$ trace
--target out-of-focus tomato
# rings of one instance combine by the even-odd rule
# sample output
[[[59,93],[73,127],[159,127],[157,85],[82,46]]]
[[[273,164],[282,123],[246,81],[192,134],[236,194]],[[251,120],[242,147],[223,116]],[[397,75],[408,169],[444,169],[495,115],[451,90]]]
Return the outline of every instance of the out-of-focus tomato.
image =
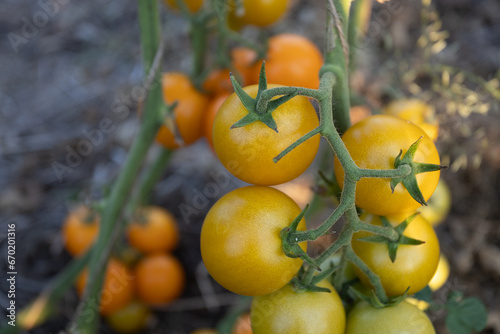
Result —
[[[436,226],[443,222],[447,216],[451,208],[451,193],[449,187],[443,179],[440,179],[436,188],[434,192],[427,202],[427,206],[423,206],[418,209],[420,213],[431,225]]]
[[[219,95],[218,95],[212,99],[208,105],[207,110],[205,114],[204,125],[204,136],[206,137],[209,144],[213,150],[213,144],[212,133],[214,120],[218,111],[220,107],[224,102],[230,94],[228,93],[224,93]]]
[[[269,39],[269,48],[266,57],[266,72],[268,83],[302,87],[317,89],[319,86],[319,71],[323,63],[323,58],[319,49],[309,40],[303,36],[292,34],[280,34]]]
[[[110,259],[107,265],[106,272],[101,292],[100,313],[104,315],[109,315],[127,306],[132,300],[134,296],[134,277],[129,269],[121,262],[115,259]],[[76,283],[77,293],[81,296],[86,285],[88,277],[88,269],[84,269],[77,279]]]
[[[133,301],[123,308],[111,314],[106,317],[107,322],[111,328],[117,332],[126,334],[131,333],[137,333],[145,328],[150,314],[149,308],[145,305],[137,301]]]
[[[136,215],[137,221],[131,222],[127,229],[127,233],[128,239],[132,247],[143,253],[150,253],[167,251],[171,251],[177,246],[179,239],[179,233],[175,217],[169,212],[161,207],[153,206],[149,206],[137,210]]]
[[[251,326],[250,315],[249,313],[245,313],[239,316],[231,332],[231,334],[253,334]]]
[[[411,122],[422,128],[433,141],[437,140],[439,129],[439,124],[436,119],[434,109],[429,105],[418,99],[413,98],[411,99],[405,99],[393,101],[383,109],[384,113],[402,118]]]
[[[79,206],[71,211],[66,218],[63,224],[62,232],[65,249],[73,256],[79,256],[85,253],[91,246],[94,242],[98,234],[99,228],[99,223],[100,219],[98,214],[90,211],[86,206]]]
[[[435,291],[441,288],[446,282],[449,276],[450,272],[450,266],[448,261],[446,257],[442,254],[441,253],[436,271],[431,280],[428,284],[431,289],[431,290]]]
[[[186,5],[189,10],[193,13],[197,12],[200,9],[203,4],[203,0],[182,0]],[[179,8],[177,4],[177,0],[165,0],[165,1],[169,7],[176,10],[179,9]]]
[[[134,271],[135,275],[135,285],[138,296],[144,303],[151,305],[162,305],[171,302],[180,296],[184,288],[185,282],[185,274],[181,264],[175,257],[169,254],[157,253],[145,257],[137,264]]]
[[[165,102],[170,104],[177,100],[178,104],[174,110],[174,119],[180,134],[184,142],[184,146],[191,144],[197,140],[202,136],[202,131],[204,111],[208,102],[208,98],[196,90],[188,77],[183,73],[165,73],[162,77],[162,83],[163,95]],[[174,149],[179,147],[172,132],[163,124],[157,133],[156,140],[167,148]]]
[[[289,0],[242,0],[243,10],[240,16],[237,12],[233,2],[233,7],[229,14],[228,20],[234,30],[239,30],[244,25],[253,25],[263,27],[273,24],[283,16],[287,9],[289,4]]]
[[[372,115],[372,113],[370,109],[366,106],[360,105],[356,105],[358,106],[352,106],[350,110],[350,114],[351,124],[353,125],[366,118]]]

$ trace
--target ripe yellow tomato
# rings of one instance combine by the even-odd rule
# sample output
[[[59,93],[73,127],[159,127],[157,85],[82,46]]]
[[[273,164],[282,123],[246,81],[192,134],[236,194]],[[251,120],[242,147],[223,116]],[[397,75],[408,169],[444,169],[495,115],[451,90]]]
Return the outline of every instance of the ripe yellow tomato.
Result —
[[[318,126],[319,120],[314,108],[306,97],[297,96],[278,107],[272,114],[277,125],[278,133],[260,121],[249,124],[243,127],[231,129],[232,125],[244,117],[248,111],[234,92],[222,105],[216,115],[213,128],[213,144],[218,157],[222,163],[233,175],[246,182],[258,185],[274,185],[287,182],[297,177],[307,169],[314,159],[318,150],[320,139],[319,135],[314,136],[297,147],[275,164],[272,159],[294,142]],[[257,94],[258,86],[253,85],[244,88],[245,92],[254,98]],[[269,89],[278,85],[269,85]]]
[[[174,119],[185,146],[193,143],[202,136],[202,130],[204,111],[208,102],[208,98],[196,90],[187,76],[181,73],[165,73],[162,77],[162,83],[163,95],[165,102],[170,104],[177,100],[178,104],[174,110]],[[156,140],[165,147],[170,149],[174,149],[179,147],[172,132],[163,124],[157,133]]]
[[[427,315],[416,307],[404,301],[394,306],[380,308],[376,308],[364,301],[355,305],[353,309],[349,312],[347,319],[347,326],[345,334],[430,334],[435,334],[435,330],[430,320]]]
[[[367,118],[355,124],[344,133],[342,139],[355,163],[361,168],[378,169],[394,169],[394,162],[396,157],[402,149],[403,154],[422,136],[420,143],[414,157],[415,162],[439,165],[440,161],[439,155],[434,143],[418,126],[399,118],[387,115],[376,115]],[[421,206],[410,194],[402,183],[398,184],[392,193],[389,178],[364,178],[357,182],[355,200],[357,206],[371,213],[384,216],[398,214],[406,212],[413,212]],[[430,198],[439,181],[440,171],[416,174],[418,185],[425,200]],[[344,183],[344,172],[337,157],[335,157],[334,167],[336,178],[341,188]]]
[[[228,20],[234,25],[234,30],[238,30],[244,25],[253,25],[261,27],[265,27],[274,23],[282,17],[286,11],[289,5],[289,0],[242,0],[243,10],[242,15],[238,15],[233,2],[232,6],[232,10],[230,11]]]
[[[274,293],[254,298],[251,308],[251,321],[254,334],[344,334],[346,318],[344,307],[339,296],[331,284],[324,280],[317,285],[321,287],[329,288],[332,292],[296,292],[291,285],[287,285]]]
[[[393,101],[382,110],[386,114],[396,116],[409,121],[417,125],[422,128],[433,141],[437,140],[439,129],[439,124],[435,118],[435,111],[431,106],[418,99],[413,98],[411,99],[405,99]]]
[[[380,279],[385,291],[388,296],[395,296],[402,295],[409,286],[408,294],[412,294],[417,292],[424,288],[430,281],[436,271],[438,265],[440,253],[439,242],[433,227],[418,214],[408,226],[402,235],[425,242],[419,245],[399,245],[395,262],[391,262],[387,244],[383,243],[375,243],[358,240],[374,234],[362,231],[354,234],[352,242],[352,247],[354,251]],[[364,213],[360,217],[361,220],[374,225],[383,226],[380,217]],[[404,220],[407,216],[396,216],[392,217],[387,217],[391,225],[396,226]],[[356,266],[355,270],[361,281],[366,285],[370,284],[368,277],[364,275]]]
[[[137,221],[131,222],[127,228],[127,234],[129,242],[134,248],[143,253],[153,253],[158,252],[171,251],[177,246],[179,239],[179,233],[176,219],[169,211],[157,206],[149,206],[137,210],[136,215]]]
[[[65,248],[72,256],[79,256],[87,252],[94,242],[97,237],[99,230],[99,224],[100,218],[98,214],[90,211],[86,206],[79,206],[71,211],[66,218],[63,224],[62,235]]]
[[[442,254],[441,253],[436,271],[433,276],[431,280],[428,284],[431,290],[435,291],[441,288],[446,282],[449,276],[450,272],[450,266],[448,261],[446,257]]]
[[[212,277],[225,288],[240,295],[255,296],[271,293],[279,289],[289,282],[299,270],[302,264],[302,260],[298,258],[290,258],[283,253],[280,231],[287,226],[299,215],[301,211],[297,204],[289,197],[280,191],[272,188],[259,186],[249,186],[237,189],[225,195],[215,203],[206,216],[201,233],[201,253],[205,266]],[[298,226],[298,230],[305,230],[305,222],[303,219]],[[307,245],[304,243],[300,246],[305,250]]]

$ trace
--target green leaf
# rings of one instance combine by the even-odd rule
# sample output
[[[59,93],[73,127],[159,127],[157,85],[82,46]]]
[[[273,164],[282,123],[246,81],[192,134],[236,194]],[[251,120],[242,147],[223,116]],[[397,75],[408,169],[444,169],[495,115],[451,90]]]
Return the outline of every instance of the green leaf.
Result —
[[[432,291],[429,286],[426,286],[426,287],[414,294],[413,297],[417,299],[425,301],[429,303],[432,301]]]
[[[277,133],[278,133],[277,125],[274,119],[270,113],[265,113],[267,114],[261,115],[259,116],[259,120],[267,126]]]
[[[481,301],[476,298],[467,298],[457,303],[454,301],[446,305],[448,312],[445,322],[448,331],[453,334],[467,334],[481,331],[486,327],[487,319],[487,310]]]
[[[422,205],[427,205],[425,199],[422,194],[417,182],[417,180],[414,174],[413,173],[408,176],[404,178],[402,182],[405,187],[412,197],[414,199],[419,203]]]
[[[235,92],[239,98],[246,109],[251,113],[253,112],[255,108],[256,100],[248,95],[239,84],[236,79],[232,73],[230,73],[230,79],[233,86]]]
[[[363,237],[356,240],[367,242],[376,243],[387,243],[388,241],[389,240],[385,237],[380,235],[369,235],[371,236]]]
[[[241,119],[235,123],[229,128],[233,129],[236,128],[243,127],[256,121],[259,120],[258,116],[254,113],[249,113]]]
[[[269,101],[268,103],[268,107],[267,108],[269,113],[273,112],[275,110],[281,105],[285,103],[294,97],[297,96],[297,92],[296,91],[292,93],[281,97],[277,99]]]

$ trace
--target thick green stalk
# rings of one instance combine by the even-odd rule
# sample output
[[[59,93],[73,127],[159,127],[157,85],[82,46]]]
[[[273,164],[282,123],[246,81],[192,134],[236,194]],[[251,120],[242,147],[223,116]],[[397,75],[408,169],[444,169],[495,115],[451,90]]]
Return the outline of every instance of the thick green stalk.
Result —
[[[87,301],[91,300],[99,304],[103,275],[109,254],[108,243],[114,230],[118,228],[119,219],[139,171],[160,124],[160,117],[159,113],[163,105],[161,86],[159,85],[160,71],[156,69],[151,85],[146,85],[145,89],[150,89],[146,102],[145,113],[139,133],[129,153],[127,160],[120,173],[112,189],[106,209],[104,210],[100,228],[100,232],[95,245],[92,249],[89,267],[89,278],[84,295],[89,297],[83,298],[77,311],[76,319],[68,331],[72,333],[90,334],[96,332],[98,324],[98,310]],[[158,55],[160,36],[160,28],[157,1],[153,0],[138,0],[144,68],[145,74],[149,74]]]

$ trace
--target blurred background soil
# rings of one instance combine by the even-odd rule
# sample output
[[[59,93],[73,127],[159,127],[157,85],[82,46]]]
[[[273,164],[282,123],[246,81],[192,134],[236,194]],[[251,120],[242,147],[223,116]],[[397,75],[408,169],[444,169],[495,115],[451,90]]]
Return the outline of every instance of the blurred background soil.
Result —
[[[133,87],[141,83],[142,74],[136,1],[58,1],[56,6],[46,7],[51,1],[4,0],[0,5],[0,135],[0,228],[1,278],[7,271],[5,238],[8,224],[16,223],[17,306],[21,307],[36,297],[40,290],[72,260],[63,248],[60,231],[63,220],[73,202],[101,198],[104,189],[117,174],[138,127],[135,106],[126,115],[112,112],[112,104],[133,92]],[[435,99],[441,130],[438,147],[443,158],[451,167],[441,174],[452,189],[453,203],[450,215],[437,229],[443,252],[451,261],[451,275],[447,286],[433,295],[436,300],[444,300],[443,290],[454,289],[481,299],[489,311],[488,326],[484,333],[500,333],[500,118],[498,109],[492,105],[486,112],[474,109],[461,113],[448,112],[443,100]],[[180,205],[193,203],[208,182],[218,182],[216,177],[225,173],[204,140],[190,147],[177,151],[163,177],[156,187],[152,202],[168,208],[178,218],[181,231],[181,245],[175,252],[187,271],[187,287],[181,299],[157,312],[149,326],[148,333],[186,333],[198,327],[212,327],[238,299],[214,283],[203,270],[199,248],[199,234],[204,215],[217,198],[209,198],[195,214],[183,218]],[[486,81],[498,76],[500,65],[500,2],[496,0],[434,0],[434,4],[442,22],[442,29],[449,33],[446,48],[433,57],[435,61],[464,69]],[[391,98],[385,89],[400,72],[391,70],[398,61],[418,61],[416,46],[421,30],[419,1],[399,0],[401,10],[386,17],[383,13],[387,5],[375,4],[371,25],[382,29],[372,30],[359,52],[358,69],[353,78],[357,93],[362,94],[374,109]],[[296,1],[285,19],[269,29],[270,33],[292,32],[307,36],[322,48],[324,31],[323,0],[311,1]],[[164,70],[189,72],[191,61],[186,20],[162,7],[163,35],[166,42]],[[72,290],[61,301],[58,315],[30,333],[57,333],[67,324],[77,304],[76,292]],[[113,131],[96,138],[88,154],[73,159],[71,168],[58,169],[79,146],[89,133],[94,133],[103,117],[112,120]],[[219,183],[219,196],[243,184],[232,177],[228,182]],[[0,281],[0,305],[3,313],[8,304],[6,279]],[[445,333],[443,315],[432,314],[438,333]],[[434,89],[426,77],[416,77],[422,89]],[[257,31],[249,27],[243,34],[254,39]],[[104,324],[99,333],[112,333]],[[22,37],[12,42],[10,32]],[[408,96],[412,91],[402,88]]]

